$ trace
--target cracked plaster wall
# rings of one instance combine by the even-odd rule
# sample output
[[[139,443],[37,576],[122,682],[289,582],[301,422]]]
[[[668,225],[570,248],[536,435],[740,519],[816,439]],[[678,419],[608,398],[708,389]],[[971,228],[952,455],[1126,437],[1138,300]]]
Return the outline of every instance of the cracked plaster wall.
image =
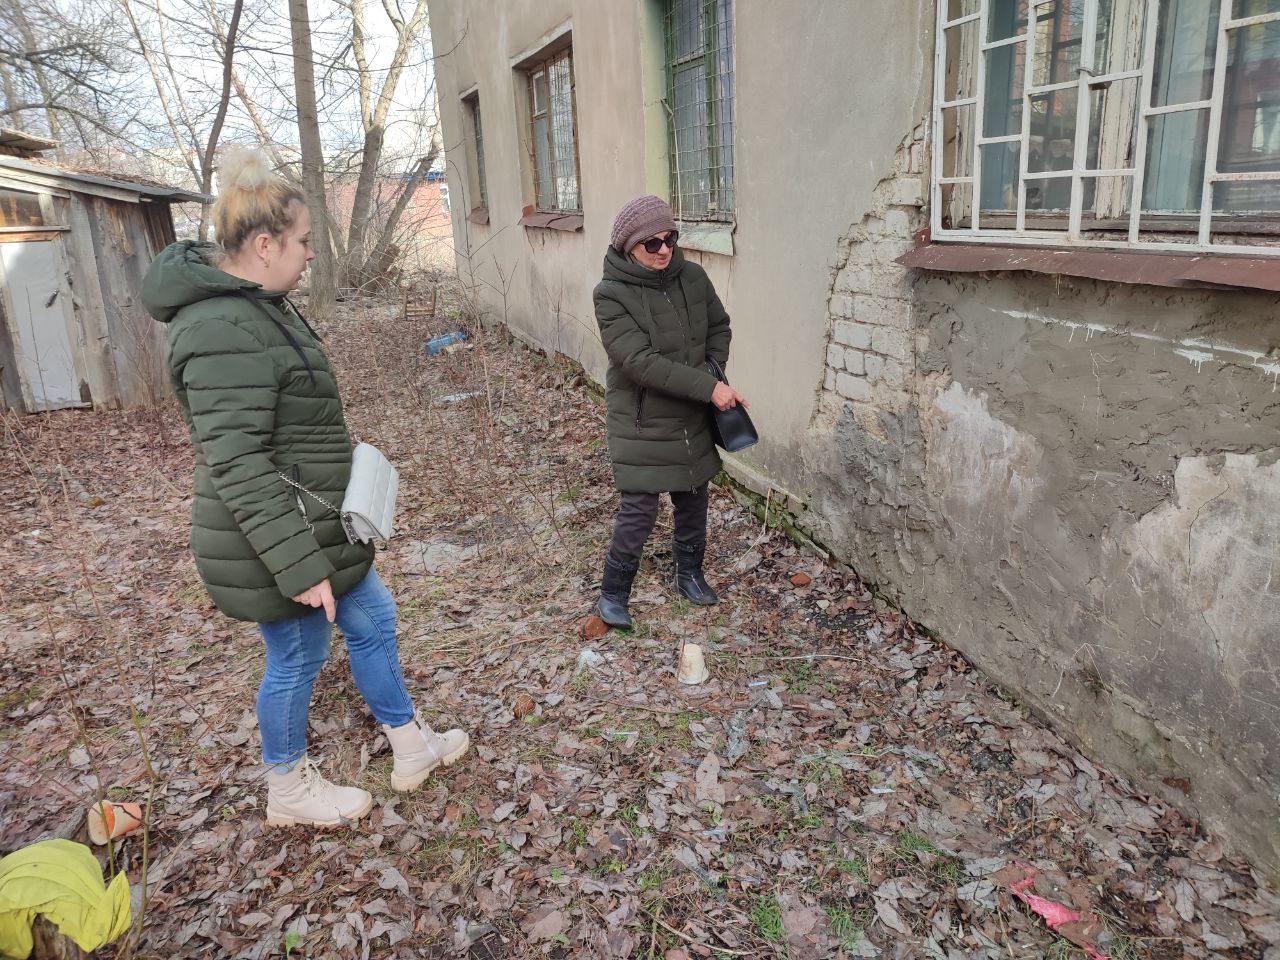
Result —
[[[875,208],[841,240],[830,292],[828,354],[819,404],[803,443],[809,500],[804,522],[820,539],[1094,755],[1191,813],[1274,873],[1280,873],[1280,436],[1277,297],[1252,293],[1164,289],[1024,274],[930,275],[891,266],[923,219],[923,174],[913,154],[921,132],[904,139],[891,174],[877,186]]]

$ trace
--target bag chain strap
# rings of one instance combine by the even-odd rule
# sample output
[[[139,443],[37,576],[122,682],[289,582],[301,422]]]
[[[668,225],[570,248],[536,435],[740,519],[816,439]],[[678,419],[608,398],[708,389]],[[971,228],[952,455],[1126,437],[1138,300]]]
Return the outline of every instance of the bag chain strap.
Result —
[[[306,494],[333,512],[341,516],[341,511],[330,503],[294,481],[282,472],[277,471],[278,475],[288,485]],[[314,532],[314,528],[304,509],[303,516],[309,530]]]

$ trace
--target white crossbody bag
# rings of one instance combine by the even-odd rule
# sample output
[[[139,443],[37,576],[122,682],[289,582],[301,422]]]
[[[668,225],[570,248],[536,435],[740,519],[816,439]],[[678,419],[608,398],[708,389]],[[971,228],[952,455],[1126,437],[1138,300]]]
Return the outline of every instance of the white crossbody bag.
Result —
[[[395,506],[399,483],[398,471],[375,446],[361,442],[354,449],[350,477],[340,510],[280,471],[279,476],[288,484],[339,515],[348,540],[353,543],[386,542],[392,538]],[[306,520],[306,507],[298,496],[299,508]]]

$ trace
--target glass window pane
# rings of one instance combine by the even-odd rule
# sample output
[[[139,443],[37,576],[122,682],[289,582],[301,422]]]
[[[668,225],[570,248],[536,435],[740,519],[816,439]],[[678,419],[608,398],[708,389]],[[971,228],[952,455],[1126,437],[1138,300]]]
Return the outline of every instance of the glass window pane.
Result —
[[[1213,211],[1220,213],[1273,213],[1280,212],[1280,181],[1255,181],[1253,182],[1225,183],[1214,184]]]
[[[1146,22],[1146,0],[1098,0],[1098,14],[1094,55],[1091,74],[1099,76],[1140,68],[1143,54],[1143,38]]]
[[[700,54],[705,50],[705,29],[702,0],[672,0],[669,14],[674,47],[674,55],[677,60]]]
[[[968,184],[944,184],[941,189],[942,197],[942,215],[943,227],[949,229],[968,228],[972,226],[972,186]]]
[[[1225,91],[1219,151],[1219,170],[1226,172],[1280,169],[1280,21],[1234,30],[1229,33]]]
[[[549,119],[545,117],[535,119],[533,126],[534,134],[534,152],[537,200],[536,204],[539,209],[554,209],[555,200],[551,167],[552,167],[549,138]]]
[[[950,101],[972,97],[976,92],[978,26],[975,20],[957,27],[949,28],[946,32],[946,68],[947,72],[944,83],[944,99]]]
[[[553,173],[556,200],[555,208],[561,210],[577,210],[580,206],[578,195],[575,135],[573,109],[571,60],[567,57],[563,57],[548,66],[548,83],[552,146],[554,168]]]
[[[989,0],[988,11],[988,41],[996,41],[1025,33],[1027,21],[1027,0]]]
[[[38,195],[7,189],[0,189],[0,227],[36,227],[45,225],[41,212]]]
[[[1028,180],[1026,186],[1026,206],[1028,210],[1036,210],[1066,212],[1070,210],[1072,179],[1068,176],[1044,179]]]
[[[547,77],[545,71],[538,71],[532,77],[533,95],[533,114],[541,114],[546,111],[548,98],[547,89]]]
[[[1161,2],[1157,29],[1152,101],[1154,106],[1160,106],[1202,101],[1211,96],[1219,17],[1219,0],[1166,0]]]
[[[1019,145],[1015,143],[988,144],[981,147],[981,183],[980,202],[982,211],[1015,211],[1017,204],[1017,186],[1019,175]]]
[[[967,176],[972,172],[974,115],[974,107],[969,106],[942,109],[942,138],[941,175],[945,177]]]
[[[978,11],[978,0],[948,0],[946,16],[947,20],[953,20],[979,12]]]
[[[674,138],[674,161],[677,183],[677,216],[695,218],[706,214],[710,198],[709,163],[705,69],[701,60],[675,71],[673,90]]]
[[[986,70],[983,127],[983,136],[990,137],[1017,134],[1021,132],[1024,79],[1024,59],[1022,44],[987,50],[985,62]]]
[[[1033,83],[1038,86],[1060,83],[1076,79],[1080,63],[1083,29],[1084,0],[1058,0],[1054,5],[1039,8],[1037,15],[1034,58]]]
[[[1070,170],[1073,165],[1078,93],[1075,88],[1029,97],[1030,109],[1028,171],[1035,172]]]
[[[1153,212],[1198,212],[1200,208],[1209,117],[1207,110],[1193,110],[1150,117],[1142,209]]]
[[[1236,19],[1272,13],[1280,13],[1280,0],[1235,0],[1233,15]]]
[[[1132,78],[1090,88],[1089,135],[1086,163],[1088,169],[1128,169],[1133,165],[1137,125],[1137,104],[1140,93],[1139,79]]]

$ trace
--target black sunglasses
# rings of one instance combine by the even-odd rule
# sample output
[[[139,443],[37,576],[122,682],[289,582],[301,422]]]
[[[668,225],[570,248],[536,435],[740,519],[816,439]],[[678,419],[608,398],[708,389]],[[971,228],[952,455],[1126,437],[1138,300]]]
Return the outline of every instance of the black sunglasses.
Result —
[[[664,245],[673,250],[677,244],[679,235],[678,231],[669,231],[667,238],[653,237],[646,240],[642,244],[647,253],[652,255],[658,253]]]

